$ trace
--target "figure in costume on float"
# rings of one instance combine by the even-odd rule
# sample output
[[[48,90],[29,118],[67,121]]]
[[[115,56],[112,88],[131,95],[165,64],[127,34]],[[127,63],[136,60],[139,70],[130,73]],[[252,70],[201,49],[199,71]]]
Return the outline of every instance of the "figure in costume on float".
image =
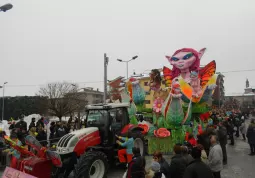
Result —
[[[116,143],[121,146],[126,148],[127,149],[122,149],[118,150],[118,156],[120,163],[130,163],[128,162],[132,161],[133,154],[132,150],[134,146],[134,140],[132,136],[131,136],[129,132],[127,137],[122,137],[117,135],[115,136],[119,139]],[[121,142],[122,140],[124,142]],[[119,141],[120,139],[121,141]]]

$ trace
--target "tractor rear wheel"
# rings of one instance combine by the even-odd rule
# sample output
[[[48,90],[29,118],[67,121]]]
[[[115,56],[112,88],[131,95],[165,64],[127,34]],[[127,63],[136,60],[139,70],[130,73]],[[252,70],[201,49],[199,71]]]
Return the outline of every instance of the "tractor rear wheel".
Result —
[[[74,176],[76,178],[105,178],[109,165],[108,167],[107,157],[103,152],[95,151],[90,151],[81,156],[76,166],[75,165]]]

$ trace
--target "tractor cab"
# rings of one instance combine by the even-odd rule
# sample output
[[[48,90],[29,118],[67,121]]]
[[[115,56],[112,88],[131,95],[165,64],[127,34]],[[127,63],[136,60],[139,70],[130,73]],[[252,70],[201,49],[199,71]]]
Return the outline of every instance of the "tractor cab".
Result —
[[[130,105],[129,103],[111,103],[107,104],[103,104],[91,105],[86,106],[87,114],[87,116],[85,120],[85,124],[86,128],[92,127],[96,127],[100,130],[99,131],[101,139],[101,144],[104,146],[110,145],[114,145],[116,141],[115,136],[115,134],[120,135],[122,130],[125,126],[129,124],[129,119],[128,110],[127,110]]]

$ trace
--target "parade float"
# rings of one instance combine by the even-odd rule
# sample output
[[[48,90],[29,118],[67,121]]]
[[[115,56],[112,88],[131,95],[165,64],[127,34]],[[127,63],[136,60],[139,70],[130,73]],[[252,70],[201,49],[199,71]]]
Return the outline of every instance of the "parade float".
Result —
[[[171,153],[174,145],[178,143],[182,144],[187,136],[191,133],[195,136],[203,131],[210,116],[210,103],[216,84],[217,75],[215,74],[216,70],[216,63],[213,61],[203,67],[200,66],[201,59],[206,49],[204,48],[199,51],[189,48],[185,48],[178,50],[171,56],[166,56],[167,60],[172,66],[172,68],[164,66],[162,70],[155,69],[151,70],[149,84],[149,90],[145,90],[139,82],[139,78],[133,77],[125,80],[121,77],[109,82],[110,90],[110,98],[112,102],[131,102],[131,106],[129,109],[130,124],[137,125],[142,128],[146,128],[145,137],[148,142],[148,153],[152,155],[154,151],[159,150],[165,153]],[[146,122],[138,124],[137,114],[141,114],[151,119],[150,121],[152,125],[146,123]],[[146,94],[152,95],[152,108],[145,108],[145,100]]]

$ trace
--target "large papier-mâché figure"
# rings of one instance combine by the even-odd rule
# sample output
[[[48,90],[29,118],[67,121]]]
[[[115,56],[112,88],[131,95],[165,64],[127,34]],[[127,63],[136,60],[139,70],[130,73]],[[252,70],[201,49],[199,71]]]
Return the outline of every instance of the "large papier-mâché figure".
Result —
[[[178,129],[179,128],[185,123],[187,119],[190,114],[191,102],[190,103],[187,111],[186,116],[185,116],[182,105],[182,99],[181,101],[182,94],[180,88],[180,86],[178,82],[176,82],[172,84],[172,89],[169,95],[169,96],[165,102],[163,109],[162,107],[162,112],[166,120],[166,122],[168,126],[168,128],[174,129]]]
[[[180,83],[180,87],[183,94],[182,101],[189,102],[192,97],[192,102],[197,103],[206,102],[210,97],[215,87],[216,79],[215,73],[216,69],[216,64],[214,60],[201,69],[200,64],[200,60],[203,55],[205,51],[205,47],[198,52],[196,50],[189,48],[184,48],[179,50],[178,50],[171,56],[166,56],[171,65],[173,65],[173,69],[171,70],[165,66],[163,70],[166,85],[171,86],[171,83],[177,80]],[[200,82],[200,86],[198,85]]]

